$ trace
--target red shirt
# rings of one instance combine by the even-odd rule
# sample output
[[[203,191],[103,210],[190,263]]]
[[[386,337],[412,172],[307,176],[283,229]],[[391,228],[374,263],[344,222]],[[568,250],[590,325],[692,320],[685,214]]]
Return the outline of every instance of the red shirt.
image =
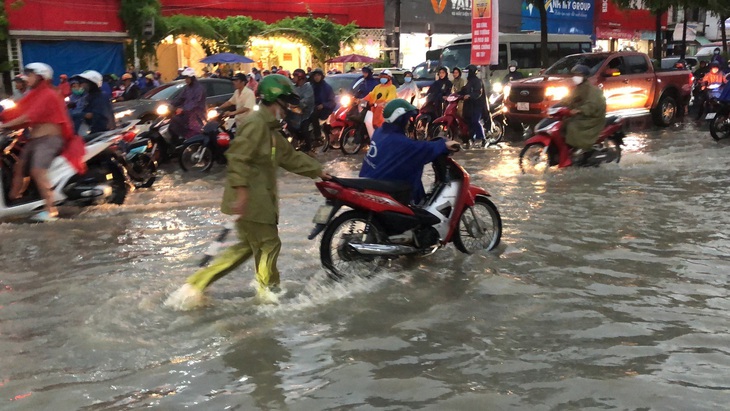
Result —
[[[17,102],[16,107],[3,111],[0,116],[4,122],[24,115],[28,118],[28,123],[23,125],[23,127],[49,123],[59,125],[65,142],[62,154],[79,173],[83,173],[87,169],[83,160],[85,152],[85,146],[83,140],[75,134],[73,125],[62,97],[51,87],[47,81],[43,81],[31,90]]]

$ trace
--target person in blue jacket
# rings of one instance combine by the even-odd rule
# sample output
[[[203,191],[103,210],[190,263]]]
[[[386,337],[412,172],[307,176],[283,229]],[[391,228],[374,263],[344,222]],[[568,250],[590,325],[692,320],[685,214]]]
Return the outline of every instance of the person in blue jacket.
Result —
[[[419,141],[408,138],[405,133],[409,120],[418,113],[417,108],[403,99],[395,99],[386,104],[383,114],[385,119],[384,124],[375,131],[371,141],[369,150],[363,161],[359,176],[381,180],[406,182],[410,184],[412,188],[411,203],[418,204],[425,198],[425,191],[421,180],[424,165],[432,162],[441,155],[457,149],[458,143],[454,141],[437,140],[433,141]]]
[[[355,98],[361,99],[367,96],[379,83],[379,79],[374,78],[372,69],[368,66],[364,66],[362,69],[362,78],[357,81],[353,87],[354,93]]]
[[[315,68],[310,74],[311,83],[314,94],[314,110],[310,118],[311,123],[315,139],[321,135],[321,131],[320,120],[326,120],[336,107],[335,95],[333,89],[328,83],[324,81],[324,72],[319,68]]]

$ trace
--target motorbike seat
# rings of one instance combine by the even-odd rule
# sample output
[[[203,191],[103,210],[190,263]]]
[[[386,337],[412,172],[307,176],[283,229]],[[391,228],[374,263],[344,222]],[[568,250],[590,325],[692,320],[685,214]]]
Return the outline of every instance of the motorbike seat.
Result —
[[[606,120],[605,125],[608,126],[617,123],[620,119],[620,117],[618,116],[609,116],[611,117],[607,117]]]
[[[335,182],[340,184],[345,187],[356,189],[361,191],[370,190],[383,192],[388,194],[401,204],[407,205],[409,204],[412,192],[412,188],[409,183],[400,181],[389,181],[366,178],[336,178]]]

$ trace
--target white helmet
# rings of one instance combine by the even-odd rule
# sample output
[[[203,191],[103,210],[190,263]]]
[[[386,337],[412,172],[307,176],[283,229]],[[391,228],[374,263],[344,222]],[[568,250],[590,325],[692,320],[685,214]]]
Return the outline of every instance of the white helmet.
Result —
[[[380,74],[382,75],[386,75],[392,78],[392,72],[388,69],[383,70]]]
[[[87,70],[81,73],[73,77],[79,77],[89,81],[90,82],[97,85],[97,87],[101,87],[102,85],[103,79],[102,75],[98,72],[94,70]]]
[[[48,65],[44,63],[31,63],[25,66],[24,70],[31,72],[47,80],[51,80],[53,77],[53,69]]]
[[[189,67],[186,67],[181,73],[182,76],[187,77],[194,77],[196,76],[195,71],[193,68]]]

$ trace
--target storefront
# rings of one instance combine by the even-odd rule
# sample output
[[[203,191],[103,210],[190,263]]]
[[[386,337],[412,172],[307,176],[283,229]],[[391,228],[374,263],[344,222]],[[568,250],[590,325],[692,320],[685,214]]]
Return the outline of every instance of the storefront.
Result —
[[[652,55],[653,51],[656,27],[656,17],[647,10],[621,10],[610,0],[600,0],[595,15],[595,33],[597,50],[606,51],[637,51]],[[662,30],[666,30],[667,22],[666,13],[662,18]]]
[[[6,0],[6,7],[9,23],[9,60],[18,62],[19,66],[33,62],[43,62],[48,64],[54,69],[55,81],[62,74],[73,75],[89,69],[97,70],[101,73],[114,73],[121,75],[124,70],[124,41],[127,36],[121,20],[118,15],[120,0],[86,0],[75,2],[53,2],[41,0],[24,0],[21,6],[7,6],[12,1]]]

